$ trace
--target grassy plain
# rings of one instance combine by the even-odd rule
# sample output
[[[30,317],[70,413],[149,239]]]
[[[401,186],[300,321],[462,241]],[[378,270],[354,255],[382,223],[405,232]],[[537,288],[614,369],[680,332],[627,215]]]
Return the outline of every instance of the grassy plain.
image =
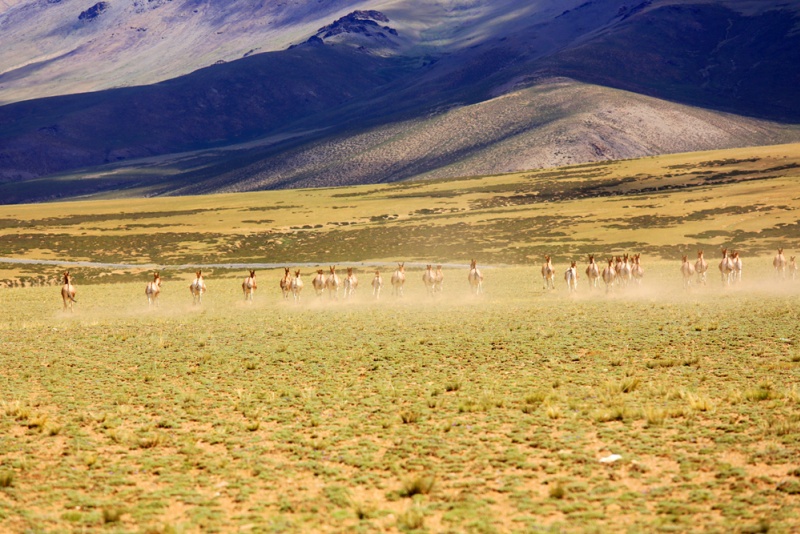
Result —
[[[16,284],[0,293],[0,524],[9,531],[207,532],[258,531],[690,531],[793,532],[800,523],[800,350],[800,281],[775,281],[769,252],[778,246],[798,250],[799,155],[797,146],[714,154],[687,155],[499,177],[336,190],[272,192],[242,196],[114,201],[0,208],[0,256],[160,264],[165,280],[159,308],[148,309],[143,292],[147,268],[77,267],[77,311],[63,313],[54,281],[61,266],[8,265],[1,277]],[[369,267],[360,267],[362,288],[352,302],[314,298],[308,276],[300,305],[279,298],[277,270],[259,270],[256,301],[246,305],[240,294],[244,269],[207,269],[208,293],[202,306],[191,306],[188,272],[193,263],[438,261],[458,263],[475,256],[485,265],[485,295],[471,296],[463,267],[445,269],[445,292],[434,300],[424,293],[419,269],[410,269],[406,297],[395,300],[388,289],[377,303],[368,293]],[[608,294],[585,287],[570,298],[560,277],[566,261],[590,253],[643,252],[644,285]],[[745,273],[742,285],[724,289],[712,270],[708,285],[683,291],[675,257],[703,245],[714,267],[720,244],[744,251]],[[556,292],[543,291],[537,265],[543,252],[554,253],[559,274]]]

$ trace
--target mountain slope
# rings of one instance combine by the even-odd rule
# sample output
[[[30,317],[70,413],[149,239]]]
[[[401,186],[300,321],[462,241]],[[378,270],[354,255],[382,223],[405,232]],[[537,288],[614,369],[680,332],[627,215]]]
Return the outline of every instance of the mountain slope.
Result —
[[[764,121],[743,118],[670,103],[621,91],[554,78],[536,86],[472,105],[455,108],[429,117],[378,127],[355,134],[306,143],[297,148],[283,148],[275,154],[250,155],[256,162],[226,173],[230,163],[221,158],[222,165],[186,175],[190,184],[173,192],[182,194],[228,192],[287,187],[321,187],[397,181],[414,178],[438,178],[489,174],[602,160],[635,158],[650,155],[742,146],[778,144],[800,139],[800,131]]]
[[[71,168],[104,164],[113,161],[195,149],[221,143],[229,143],[260,136],[299,118],[319,113],[371,92],[394,74],[389,61],[343,48],[307,45],[279,53],[259,54],[232,64],[216,65],[177,79],[153,85],[16,103],[0,108],[0,142],[3,148],[0,175],[5,171],[5,180],[18,180]]]
[[[563,50],[547,59],[545,66],[556,73],[595,83],[617,87],[668,99],[776,120],[800,122],[800,89],[800,16],[786,9],[776,9],[748,16],[732,11],[723,5],[685,5],[677,4],[649,8],[582,44]]]
[[[0,182],[12,184],[53,175],[69,175],[70,187],[57,190],[57,197],[141,186],[151,195],[392,181],[416,178],[499,172],[604,159],[794,141],[800,121],[800,7],[777,0],[714,2],[710,0],[603,0],[575,1],[401,0],[215,4],[184,0],[82,5],[73,0],[35,2],[6,0],[0,15],[0,42],[10,41],[8,49],[0,47],[0,100],[20,100],[0,107]],[[243,59],[216,64],[159,83],[84,93],[74,91],[155,80],[230,50]],[[19,201],[54,198],[52,190],[37,192],[33,183],[6,197]],[[23,97],[57,91],[76,94],[29,99]],[[125,28],[147,35],[136,45]],[[268,53],[253,53],[291,43],[296,46]],[[114,179],[81,180],[82,175],[109,176]],[[29,52],[39,43],[40,55]]]
[[[141,196],[235,192],[292,187],[326,187],[356,184],[394,182],[409,179],[456,177],[514,171],[579,163],[718,148],[777,144],[800,140],[798,128],[690,107],[604,87],[584,84],[566,79],[550,79],[535,86],[472,105],[456,107],[425,117],[332,136],[323,132],[309,132],[227,147],[109,164],[91,170],[0,186],[0,196],[7,202],[42,201],[76,197]]]

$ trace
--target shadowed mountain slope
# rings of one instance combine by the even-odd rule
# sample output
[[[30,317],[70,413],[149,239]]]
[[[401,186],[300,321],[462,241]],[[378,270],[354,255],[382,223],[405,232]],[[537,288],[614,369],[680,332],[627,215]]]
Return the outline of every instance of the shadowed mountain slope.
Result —
[[[236,142],[264,135],[287,123],[331,109],[372,92],[398,69],[392,70],[388,60],[356,52],[348,48],[307,45],[279,53],[259,54],[234,63],[212,66],[183,77],[153,85],[21,102],[0,108],[1,174],[5,171],[6,179],[17,180],[67,169]],[[10,174],[8,168],[25,169]]]

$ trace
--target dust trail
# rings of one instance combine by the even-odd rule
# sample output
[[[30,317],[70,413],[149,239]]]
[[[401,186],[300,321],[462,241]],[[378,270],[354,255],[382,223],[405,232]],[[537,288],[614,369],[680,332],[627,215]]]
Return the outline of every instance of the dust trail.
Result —
[[[291,266],[307,268],[331,264],[344,267],[381,267],[394,266],[397,262],[315,262],[297,263],[291,262],[269,263],[224,263],[167,265],[151,264],[134,264],[81,261],[4,258],[0,257],[0,263],[27,265],[48,265],[70,267],[77,267],[121,269],[153,269],[166,270],[207,269],[275,269]],[[468,263],[436,263],[446,268],[460,268],[468,266]],[[406,262],[409,267],[422,268],[427,264],[422,262],[418,263]],[[481,265],[482,268],[492,268],[492,266]]]

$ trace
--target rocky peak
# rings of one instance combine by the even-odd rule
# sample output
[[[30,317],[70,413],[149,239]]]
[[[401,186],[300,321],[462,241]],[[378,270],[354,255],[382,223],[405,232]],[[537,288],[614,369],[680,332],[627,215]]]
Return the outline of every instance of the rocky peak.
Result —
[[[318,44],[322,41],[346,42],[360,46],[366,46],[366,41],[381,48],[387,47],[391,48],[397,46],[393,39],[399,36],[397,30],[388,25],[390,21],[388,17],[380,11],[372,10],[356,10],[328,25],[321,28],[306,42]]]
[[[84,21],[90,21],[96,18],[102,14],[109,6],[108,2],[99,2],[94,5],[88,9],[80,13],[79,20]]]

